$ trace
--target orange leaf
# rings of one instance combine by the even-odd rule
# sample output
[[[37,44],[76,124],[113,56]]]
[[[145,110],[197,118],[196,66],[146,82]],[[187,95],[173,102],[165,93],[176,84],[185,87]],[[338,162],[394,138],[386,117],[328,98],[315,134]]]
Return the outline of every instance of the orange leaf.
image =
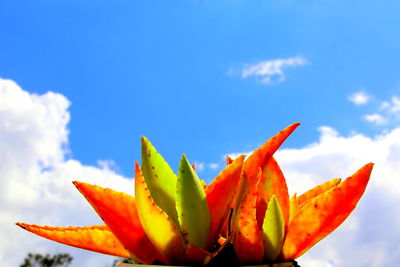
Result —
[[[207,200],[210,213],[211,222],[208,242],[209,246],[213,244],[218,238],[224,224],[227,220],[235,194],[238,188],[240,182],[244,156],[240,156],[223,170],[213,181],[206,189]]]
[[[319,241],[338,227],[349,215],[355,207],[364,192],[374,164],[368,163],[354,174],[338,185],[312,199],[304,204],[297,214],[292,220],[289,226],[287,234],[282,251],[283,259],[294,259],[300,256]]]
[[[299,209],[298,205],[297,194],[294,194],[290,200],[290,210],[289,215],[290,213],[289,220],[289,225],[293,219],[297,214]]]
[[[258,184],[261,178],[261,169],[258,175],[251,183],[250,186],[238,208],[238,212],[235,219],[236,220],[235,224],[233,240],[233,244],[240,263],[245,264],[257,264],[262,262],[264,254],[262,232],[258,225],[256,217],[256,205]],[[245,176],[243,179],[247,179]]]
[[[184,245],[180,230],[174,222],[154,201],[150,193],[141,171],[138,163],[136,161],[135,182],[135,191],[138,213],[142,226],[148,237],[156,248],[171,262],[178,263],[182,261],[182,257],[184,254]]]
[[[131,254],[141,262],[147,264],[151,264],[157,260],[165,263],[165,259],[157,250],[150,241],[145,233],[138,216],[135,198],[127,194],[98,186],[76,181],[75,180],[74,184],[93,207],[114,234]]]
[[[258,189],[257,210],[257,219],[260,228],[262,227],[267,206],[270,199],[274,194],[278,201],[283,215],[285,227],[286,228],[288,224],[289,218],[289,210],[290,210],[288,190],[285,178],[278,164],[272,156],[266,163],[263,169],[262,177]]]
[[[256,178],[259,168],[262,168],[267,160],[273,155],[280,146],[293,131],[298,127],[300,123],[294,123],[284,129],[274,136],[272,137],[259,148],[254,151],[247,159],[244,164],[244,169],[247,175],[250,180]]]
[[[31,224],[17,223],[17,225],[26,230],[35,234],[54,241],[79,248],[101,253],[127,258],[130,258],[129,252],[125,249],[119,241],[109,229],[106,225],[99,225],[80,227],[60,227],[40,226]]]
[[[336,186],[341,182],[341,179],[340,178],[336,178],[331,180],[317,186],[307,191],[298,197],[297,198],[298,204],[299,206],[303,204],[313,198],[319,195]]]

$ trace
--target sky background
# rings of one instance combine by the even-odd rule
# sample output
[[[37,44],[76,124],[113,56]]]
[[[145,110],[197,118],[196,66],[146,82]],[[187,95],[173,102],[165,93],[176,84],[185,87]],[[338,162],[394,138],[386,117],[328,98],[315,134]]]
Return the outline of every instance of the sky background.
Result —
[[[0,261],[7,266],[18,266],[27,252],[69,252],[75,256],[73,267],[112,263],[112,258],[57,245],[25,233],[13,225],[17,221],[55,225],[88,225],[101,223],[69,181],[78,179],[133,193],[133,162],[140,159],[140,136],[147,136],[176,171],[181,153],[186,153],[190,161],[196,163],[199,176],[208,182],[224,167],[224,155],[250,152],[284,127],[297,121],[302,123],[276,155],[287,178],[291,193],[299,192],[333,177],[347,177],[370,160],[376,163],[371,183],[357,210],[342,227],[299,260],[305,266],[376,266],[393,265],[399,261],[400,211],[397,204],[400,199],[400,19],[400,3],[396,1],[296,1],[292,0],[250,1],[151,1],[61,0],[19,1],[3,0],[0,4],[0,155],[0,230],[10,243],[0,243]]]

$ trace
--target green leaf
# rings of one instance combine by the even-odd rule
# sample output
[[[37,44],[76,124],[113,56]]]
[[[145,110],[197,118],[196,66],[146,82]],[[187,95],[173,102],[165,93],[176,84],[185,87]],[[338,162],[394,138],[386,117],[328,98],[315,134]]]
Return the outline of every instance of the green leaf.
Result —
[[[149,141],[146,137],[142,137],[142,172],[151,195],[155,203],[178,225],[178,220],[175,202],[176,186],[177,177],[168,164]]]
[[[281,208],[277,199],[274,194],[269,201],[265,216],[263,223],[263,234],[264,248],[265,252],[264,256],[267,261],[274,261],[278,256],[282,248],[284,236],[284,220]]]
[[[178,175],[176,197],[176,206],[178,214],[178,218],[184,238],[191,244],[201,248],[206,248],[210,226],[210,215],[205,192],[203,187],[199,179],[187,159],[185,155],[183,155],[180,162]]]

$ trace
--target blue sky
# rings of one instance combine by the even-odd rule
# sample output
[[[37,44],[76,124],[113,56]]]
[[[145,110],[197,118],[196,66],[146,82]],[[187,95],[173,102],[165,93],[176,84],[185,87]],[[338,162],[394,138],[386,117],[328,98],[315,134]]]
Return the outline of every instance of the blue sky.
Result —
[[[355,130],[369,133],[375,129],[359,118],[362,110],[348,101],[347,96],[355,91],[365,90],[384,100],[399,90],[398,50],[400,31],[398,27],[397,2],[333,1],[253,1],[249,3],[242,1],[177,1],[173,3],[161,1],[151,3],[141,1],[3,1],[0,22],[1,39],[0,44],[0,75],[18,82],[24,89],[38,94],[53,91],[63,94],[71,101],[70,146],[73,157],[92,165],[100,158],[114,160],[124,175],[132,175],[132,161],[139,158],[139,137],[146,134],[175,167],[180,154],[185,152],[194,161],[221,161],[221,156],[228,152],[254,148],[277,130],[295,121],[303,122],[301,133],[287,143],[293,146],[303,145],[317,137],[316,126],[330,125],[345,133]],[[245,66],[267,60],[290,58],[303,56],[310,63],[300,67],[286,69],[284,82],[265,85],[255,78],[242,79],[238,74]],[[229,75],[230,70],[235,70],[235,75]]]
[[[140,159],[140,136],[146,135],[176,170],[182,152],[201,167],[198,175],[208,181],[223,167],[223,155],[251,151],[285,126],[297,121],[303,124],[284,145],[287,150],[302,150],[316,144],[324,144],[328,136],[352,140],[358,133],[374,141],[390,139],[388,133],[400,128],[400,27],[400,3],[396,1],[296,1],[292,0],[250,1],[117,1],[62,0],[20,1],[3,0],[0,5],[0,78],[12,80],[19,86],[7,83],[4,88],[12,88],[55,116],[58,128],[47,135],[43,125],[43,136],[54,141],[44,141],[43,146],[60,145],[69,151],[42,152],[49,166],[58,170],[51,162],[74,162],[87,171],[65,172],[76,178],[91,174],[101,176],[97,169],[92,172],[86,168],[92,166],[102,170],[111,167],[114,176],[133,177],[133,162]],[[41,112],[37,117],[28,117],[32,122],[40,119],[34,128],[42,122]],[[4,113],[4,122],[20,124],[20,120],[8,121],[8,113]],[[4,102],[20,100],[2,95]],[[15,103],[15,110],[23,110],[23,104]],[[17,152],[17,146],[10,146],[10,151]],[[392,145],[396,147],[399,143],[393,140]],[[338,175],[332,172],[328,178]],[[287,164],[288,168],[299,166]]]

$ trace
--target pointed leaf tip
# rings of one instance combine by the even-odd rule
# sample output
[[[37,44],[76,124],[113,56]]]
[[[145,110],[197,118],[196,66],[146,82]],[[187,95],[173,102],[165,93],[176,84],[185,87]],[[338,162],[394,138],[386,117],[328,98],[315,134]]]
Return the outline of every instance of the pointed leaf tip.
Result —
[[[50,240],[71,246],[96,252],[121,257],[126,258],[130,258],[129,252],[125,249],[119,241],[113,234],[106,225],[99,225],[80,227],[61,227],[41,226],[23,223],[17,223],[18,226],[30,232]]]
[[[88,201],[114,234],[129,252],[142,263],[151,264],[156,261],[166,262],[164,258],[153,245],[148,238],[140,222],[137,211],[135,198],[127,194],[87,183],[75,181],[74,183],[77,188]]]
[[[350,214],[354,209],[364,192],[368,183],[373,166],[373,163],[368,163],[351,176],[346,179],[338,185],[304,203],[299,209],[298,213],[294,216],[289,225],[287,234],[284,243],[282,251],[283,259],[291,260],[299,257],[318,242],[337,228]]]
[[[278,256],[282,248],[285,231],[285,227],[283,214],[278,200],[274,194],[268,203],[262,228],[263,229],[264,255],[265,259],[270,262],[274,261]]]
[[[176,196],[176,205],[180,226],[185,238],[189,243],[201,248],[205,248],[207,244],[207,241],[210,228],[210,215],[205,192],[202,184],[186,157],[183,153],[179,166]]]
[[[167,213],[170,218],[178,225],[178,220],[175,205],[176,183],[177,177],[168,164],[146,137],[142,136],[142,149],[141,154],[142,162],[142,166],[141,170],[151,195],[155,202],[161,209]]]
[[[290,125],[276,134],[276,135],[272,137],[259,148],[254,151],[247,159],[244,165],[244,169],[249,179],[254,179],[257,175],[259,168],[262,168],[265,163],[277,150],[287,138],[301,123],[295,123]]]

